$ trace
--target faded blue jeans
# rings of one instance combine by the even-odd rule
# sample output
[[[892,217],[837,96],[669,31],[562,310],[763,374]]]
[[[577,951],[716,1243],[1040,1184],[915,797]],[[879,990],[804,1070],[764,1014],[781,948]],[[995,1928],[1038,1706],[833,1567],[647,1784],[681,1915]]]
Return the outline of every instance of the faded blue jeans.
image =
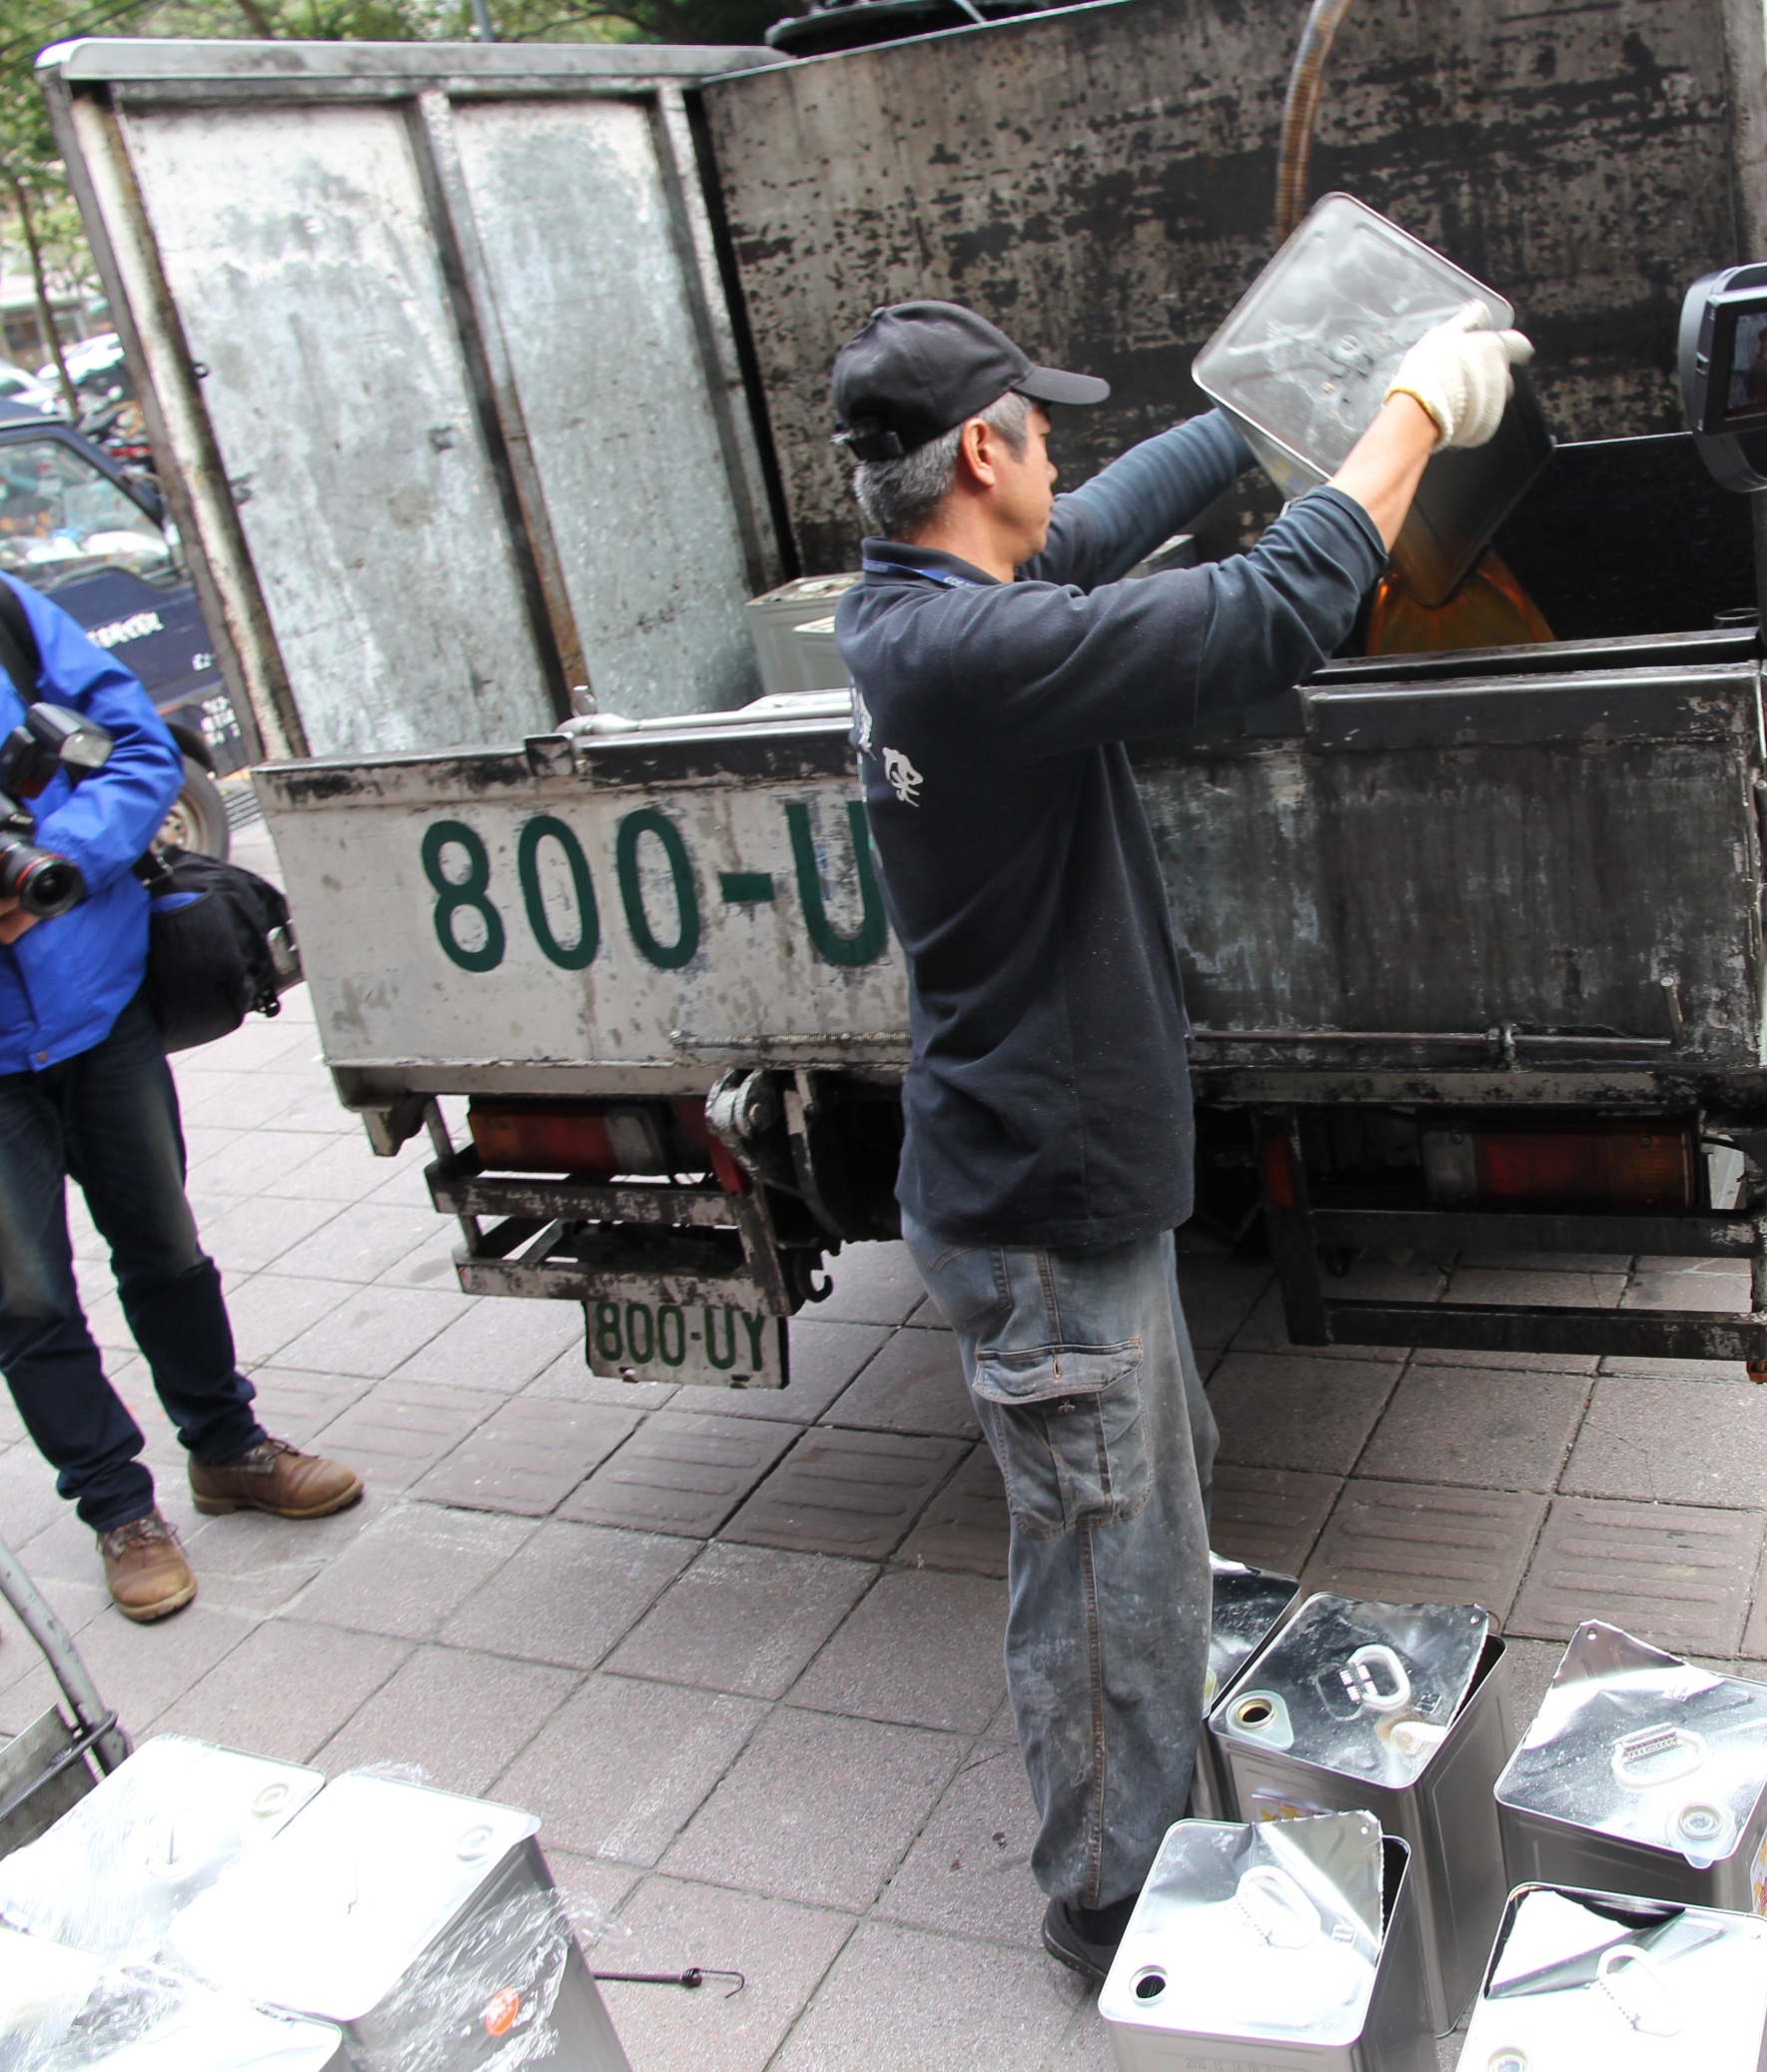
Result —
[[[1006,1668],[1020,1744],[1040,1818],[1031,1869],[1050,1896],[1087,1908],[1104,1908],[1139,1892],[1167,1827],[1185,1814],[1203,1702],[1213,1605],[1207,1523],[1217,1436],[1182,1314],[1170,1233],[1095,1252],[949,1245],[904,1218],[904,1233],[931,1297],[955,1333],[972,1402],[1006,1485],[1011,1524]]]

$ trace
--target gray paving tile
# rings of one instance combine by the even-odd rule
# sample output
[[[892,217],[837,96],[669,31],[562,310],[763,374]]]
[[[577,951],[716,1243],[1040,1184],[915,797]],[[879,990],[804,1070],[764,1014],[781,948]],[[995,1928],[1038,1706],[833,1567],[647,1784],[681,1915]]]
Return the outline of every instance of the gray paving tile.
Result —
[[[904,1324],[925,1299],[925,1289],[907,1246],[899,1242],[850,1244],[827,1265],[833,1292],[815,1308],[818,1321],[840,1321],[892,1326]]]
[[[254,1140],[254,1156],[261,1150],[266,1160],[275,1157],[282,1169],[260,1185],[261,1192],[299,1199],[355,1202],[374,1194],[393,1176],[390,1164],[378,1160],[359,1131],[327,1138],[291,1131],[284,1133],[264,1132]],[[421,1167],[422,1160],[413,1160],[413,1167]]]
[[[137,1738],[249,1636],[253,1622],[247,1617],[206,1603],[200,1599],[168,1619],[148,1625],[133,1624],[107,1605],[82,1627],[76,1644],[107,1705],[115,1708],[124,1729]],[[0,1731],[15,1732],[59,1697],[32,1642],[20,1643],[34,1659],[28,1672],[0,1695]]]
[[[1509,1371],[1594,1376],[1600,1364],[1600,1356],[1545,1353],[1480,1352],[1461,1349],[1418,1347],[1411,1356],[1412,1368],[1436,1366],[1482,1368]]]
[[[975,1733],[986,1727],[1004,1695],[1005,1585],[995,1579],[965,1573],[907,1569],[886,1573],[858,1604],[804,1673],[791,1693],[793,1703],[875,1719]]]
[[[1229,1343],[1231,1352],[1247,1354],[1292,1353],[1311,1359],[1363,1361],[1368,1360],[1402,1360],[1404,1355],[1401,1349],[1385,1348],[1370,1349],[1340,1345],[1325,1347],[1294,1347],[1288,1336],[1280,1286],[1273,1282]],[[1340,1292],[1335,1282],[1327,1288],[1328,1295]]]
[[[464,1603],[441,1634],[450,1644],[576,1668],[592,1667],[637,1620],[693,1555],[693,1544],[680,1539],[549,1521],[537,1528],[510,1561]]]
[[[653,1415],[562,1504],[560,1515],[566,1519],[708,1538],[735,1509],[799,1435],[798,1426],[672,1410]]]
[[[1752,1605],[1739,1648],[1740,1655],[1757,1662],[1767,1657],[1767,1574],[1758,1576],[1752,1599]],[[1760,1676],[1759,1669],[1752,1669],[1744,1673],[1754,1676]],[[1767,1559],[1763,1560],[1763,1570],[1767,1572]]]
[[[1747,1514],[1561,1497],[1555,1500],[1508,1626],[1518,1634],[1563,1640],[1583,1618],[1601,1619],[1667,1649],[1732,1654],[1739,1642],[1761,1549],[1763,1521]]]
[[[1624,1260],[1609,1262],[1607,1270],[1599,1272],[1568,1271],[1555,1272],[1538,1265],[1528,1268],[1497,1268],[1459,1267],[1450,1279],[1449,1300],[1456,1302],[1529,1306],[1617,1307],[1627,1283]]]
[[[381,1688],[368,1698],[322,1748],[319,1765],[331,1776],[374,1762],[418,1763],[437,1787],[473,1796],[482,1796],[580,1681],[573,1672],[458,1650],[427,1646],[414,1650]]]
[[[969,1401],[954,1340],[948,1330],[909,1327],[894,1334],[824,1416],[826,1422],[848,1429],[863,1428],[974,1440],[980,1429]]]
[[[598,1673],[589,1677],[500,1778],[493,1796],[540,1815],[542,1843],[644,1865],[653,1864],[730,1765],[766,1707],[742,1697]]]
[[[893,1552],[965,1450],[960,1442],[816,1427],[805,1436],[722,1530],[723,1539],[880,1559]]]
[[[737,1886],[769,1896],[855,1910],[868,1906],[920,1827],[960,1760],[966,1744],[957,1736],[781,1706],[773,1712],[667,1854],[663,1867],[675,1875]]]
[[[414,1487],[413,1496],[435,1503],[535,1517],[547,1515],[635,1429],[640,1413],[606,1407],[519,1397],[497,1409]]]
[[[1053,2056],[1046,2060],[1041,2072],[1120,2072],[1109,2027],[1098,2013],[1096,2003],[1084,1999],[1073,2016],[1067,2031]]]
[[[1220,1458],[1226,1463],[1341,1475],[1352,1469],[1396,1383],[1402,1362],[1397,1357],[1386,1360],[1315,1359],[1310,1353],[1250,1354],[1235,1352],[1224,1361],[1208,1387],[1221,1435]]]
[[[1751,1387],[1704,1389],[1690,1402],[1684,1381],[1613,1376],[1599,1380],[1560,1487],[1568,1494],[1756,1510],[1767,1500],[1767,1392]]]
[[[302,1619],[414,1639],[428,1639],[477,1586],[514,1555],[536,1529],[525,1521],[480,1514],[452,1513],[429,1506],[406,1504],[394,1507],[370,1525],[332,1562],[304,1596],[299,1608]]]
[[[609,1670],[717,1688],[763,1698],[781,1697],[874,1576],[872,1565],[767,1548],[712,1544],[676,1579],[608,1658]]]
[[[1037,1828],[1035,1805],[1017,1746],[984,1741],[966,1758],[927,1824],[884,1889],[873,1912],[913,1926],[1038,1949],[1045,1898],[1030,1873],[1030,1855]]]
[[[617,1909],[636,1887],[643,1873],[626,1867],[606,1864],[564,1849],[548,1846],[543,1852],[580,1947],[596,1966],[615,1969],[623,1965],[630,1938],[616,1920]]]
[[[1342,1487],[1340,1478],[1264,1468],[1244,1468],[1224,1463],[1216,1468],[1210,1544],[1223,1555],[1284,1574],[1299,1575]]]
[[[823,1416],[891,1334],[887,1327],[824,1321],[820,1307],[790,1320],[789,1383],[780,1391],[718,1391],[730,1401],[706,1405],[724,1415],[751,1416],[810,1425]],[[697,1407],[690,1399],[681,1407]]]
[[[456,1317],[471,1299],[455,1294],[370,1286],[359,1289],[282,1349],[284,1364],[377,1379],[388,1377]]]
[[[316,1229],[276,1257],[279,1274],[360,1285],[371,1282],[436,1234],[437,1217],[431,1211],[356,1201],[327,1218],[325,1203],[288,1204],[292,1216],[318,1219]]]
[[[1362,1475],[1403,1482],[1439,1482],[1462,1486],[1547,1492],[1555,1488],[1588,1399],[1589,1385],[1585,1378],[1517,1373],[1477,1368],[1429,1367],[1408,1371],[1383,1414],[1358,1465]]]
[[[1181,1300],[1194,1347],[1225,1348],[1248,1319],[1274,1277],[1274,1270],[1267,1263],[1237,1263],[1224,1260],[1180,1256],[1176,1264]]]
[[[1039,1953],[990,1948],[984,1962],[973,1945],[882,1922],[867,1922],[856,1932],[775,2063],[780,2072],[987,2072],[1041,2065],[1062,2042],[1080,1998],[1095,1999],[1079,1979]]]
[[[491,1394],[399,1381],[377,1383],[329,1425],[322,1427],[313,1440],[326,1453],[349,1461],[371,1485],[393,1490],[408,1489],[498,1408],[503,1400]]]
[[[1524,1732],[1538,1710],[1564,1652],[1563,1645],[1555,1641],[1532,1640],[1506,1634],[1505,1643],[1510,1665],[1512,1716],[1518,1731]]]
[[[620,1925],[628,1934],[600,1968],[678,1972],[690,1964],[716,1964],[745,1972],[747,1984],[731,1998],[719,1979],[692,1993],[610,1983],[600,1988],[634,2072],[761,2072],[852,1929],[851,1917],[653,1875],[620,1912]]]
[[[996,1576],[1007,1574],[1010,1525],[1003,1480],[987,1446],[980,1444],[923,1512],[919,1522],[897,1551],[896,1560],[929,1567],[963,1569]]]
[[[196,1191],[243,1197],[259,1195],[290,1195],[296,1186],[297,1175],[313,1161],[316,1140],[295,1133],[279,1136],[198,1127],[186,1129],[191,1185]],[[301,1198],[347,1201],[356,1198],[357,1188],[347,1186],[341,1193],[335,1190],[313,1194],[301,1189]],[[369,1156],[366,1145],[361,1148],[364,1157]]]
[[[1599,1370],[1602,1375],[1626,1375],[1649,1379],[1660,1379],[1729,1385],[1751,1385],[1745,1363],[1689,1360],[1652,1360],[1623,1355],[1609,1355],[1600,1359]]]
[[[746,1392],[690,1389],[682,1385],[625,1382],[596,1376],[588,1370],[580,1353],[562,1355],[526,1386],[522,1394],[537,1399],[592,1403],[647,1412],[663,1408],[680,1398],[683,1409],[694,1410],[709,1405],[714,1412],[720,1409],[725,1395],[741,1398]]]
[[[31,1446],[11,1448],[0,1459],[0,1519],[4,1520],[4,1540],[17,1551],[49,1526],[72,1514],[74,1508],[58,1495],[55,1484],[55,1472]],[[88,1533],[85,1544],[90,1548],[93,1541]]]
[[[296,1203],[264,1196],[251,1196],[234,1202],[222,1217],[206,1220],[201,1227],[204,1247],[228,1276],[262,1271],[333,1220],[340,1212],[338,1204],[323,1202]]]
[[[512,1392],[523,1387],[565,1354],[573,1353],[578,1365],[583,1365],[581,1306],[556,1301],[486,1298],[467,1307],[401,1366],[398,1377],[442,1384]],[[442,1287],[453,1289],[451,1278]]]
[[[371,1523],[377,1514],[376,1500],[368,1498],[347,1510],[322,1519],[293,1522],[250,1513],[199,1521],[186,1538],[186,1552],[197,1575],[203,1602],[260,1616],[276,1611],[316,1578]]]
[[[1330,1297],[1369,1303],[1408,1302],[1428,1303],[1442,1299],[1449,1278],[1446,1268],[1433,1259],[1417,1256],[1401,1264],[1382,1257],[1363,1256],[1355,1261],[1345,1275],[1328,1277],[1325,1290]]]
[[[455,1291],[459,1284],[453,1255],[460,1242],[458,1226],[450,1220],[438,1218],[427,1199],[409,1201],[404,1190],[394,1195],[370,1197],[371,1202],[386,1201],[389,1206],[423,1210],[432,1217],[432,1232],[415,1248],[376,1277],[382,1284],[427,1289]]]
[[[406,1644],[380,1636],[272,1618],[259,1625],[156,1721],[159,1727],[284,1760],[308,1762],[344,1720],[396,1671],[409,1650]]]
[[[1623,1308],[1749,1312],[1752,1279],[1748,1263],[1714,1259],[1692,1260],[1639,1260],[1623,1299]]]
[[[1356,1480],[1346,1486],[1306,1569],[1305,1586],[1384,1602],[1481,1603],[1501,1622],[1515,1596],[1546,1508],[1546,1498],[1528,1493],[1461,1489]]]
[[[357,1291],[349,1286],[260,1272],[241,1284],[229,1276],[226,1297],[238,1360],[248,1368],[278,1360],[285,1348],[317,1325]],[[321,1361],[317,1371],[327,1371],[331,1363]],[[301,1367],[300,1361],[283,1361],[284,1366]]]
[[[365,1395],[372,1384],[360,1378],[325,1375],[267,1366],[253,1369],[250,1378],[257,1393],[256,1415],[268,1432],[310,1451],[309,1443]]]

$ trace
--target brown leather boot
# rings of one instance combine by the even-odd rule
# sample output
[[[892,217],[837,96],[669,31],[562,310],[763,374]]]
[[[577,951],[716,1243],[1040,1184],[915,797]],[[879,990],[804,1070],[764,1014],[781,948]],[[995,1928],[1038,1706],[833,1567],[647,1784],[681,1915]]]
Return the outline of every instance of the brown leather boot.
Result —
[[[174,1532],[157,1510],[97,1536],[110,1593],[121,1613],[135,1622],[148,1622],[167,1616],[189,1603],[196,1595],[196,1581]]]
[[[237,1460],[218,1466],[190,1459],[189,1476],[196,1510],[208,1515],[221,1515],[253,1509],[286,1519],[303,1520],[327,1516],[354,1504],[364,1491],[360,1476],[342,1464],[302,1453],[287,1442],[266,1437]]]

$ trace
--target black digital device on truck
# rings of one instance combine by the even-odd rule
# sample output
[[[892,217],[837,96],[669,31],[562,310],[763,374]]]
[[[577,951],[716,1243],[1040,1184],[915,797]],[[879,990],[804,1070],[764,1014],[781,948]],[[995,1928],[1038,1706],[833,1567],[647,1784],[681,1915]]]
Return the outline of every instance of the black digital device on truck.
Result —
[[[1684,299],[1679,336],[1679,370],[1684,408],[1700,452],[1715,479],[1726,488],[1746,495],[1767,489],[1767,264],[1754,263],[1709,274],[1694,283]]]

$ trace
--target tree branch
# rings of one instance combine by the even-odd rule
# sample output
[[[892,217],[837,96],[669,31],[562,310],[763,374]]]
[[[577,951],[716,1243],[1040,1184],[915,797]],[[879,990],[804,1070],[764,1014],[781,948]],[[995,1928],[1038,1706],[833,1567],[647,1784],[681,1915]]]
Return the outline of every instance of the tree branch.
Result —
[[[39,324],[47,342],[49,356],[56,368],[63,397],[71,421],[77,422],[80,413],[77,394],[67,369],[50,300],[44,262],[25,183],[9,170],[4,176],[12,192],[30,262]]]

